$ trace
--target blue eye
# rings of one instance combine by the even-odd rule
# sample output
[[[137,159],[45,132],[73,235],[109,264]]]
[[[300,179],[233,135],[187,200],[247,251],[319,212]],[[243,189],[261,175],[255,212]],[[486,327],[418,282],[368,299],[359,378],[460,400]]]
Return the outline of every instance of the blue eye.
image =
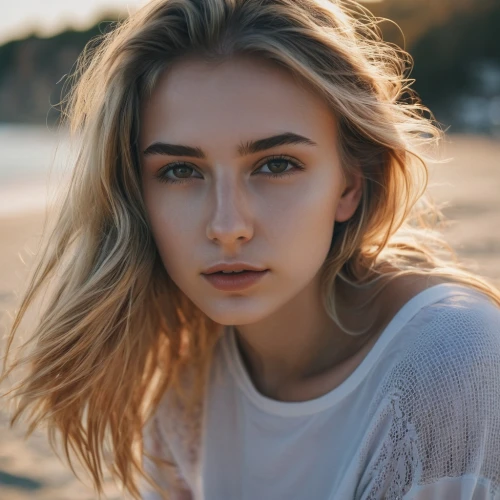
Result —
[[[189,174],[197,170],[184,162],[176,162],[166,165],[165,167],[160,169],[155,176],[161,182],[172,184],[181,184],[197,177],[190,177]],[[259,175],[265,175],[272,178],[282,178],[293,174],[300,170],[304,170],[303,164],[294,159],[284,156],[275,156],[270,158],[266,158],[260,165],[259,169],[267,165],[273,165],[275,166],[270,168],[288,168],[288,164],[292,166],[292,169],[277,173],[262,173]],[[175,178],[167,176],[170,172],[174,173],[175,171],[180,172],[184,171],[184,173],[189,177],[181,178]]]

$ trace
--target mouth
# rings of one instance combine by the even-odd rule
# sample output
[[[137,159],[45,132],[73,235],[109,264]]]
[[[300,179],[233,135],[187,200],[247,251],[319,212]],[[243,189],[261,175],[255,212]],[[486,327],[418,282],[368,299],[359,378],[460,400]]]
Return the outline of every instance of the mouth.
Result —
[[[204,277],[210,284],[219,290],[227,292],[234,292],[243,290],[256,284],[268,274],[269,270],[265,270],[263,271],[246,271],[231,273],[216,272],[209,274],[205,274]]]
[[[227,272],[219,271],[211,273],[203,273],[208,276],[214,275],[233,276],[248,274],[251,273],[255,273],[255,274],[267,272],[269,270],[265,269],[267,270],[258,271],[250,270],[246,270],[235,272]]]

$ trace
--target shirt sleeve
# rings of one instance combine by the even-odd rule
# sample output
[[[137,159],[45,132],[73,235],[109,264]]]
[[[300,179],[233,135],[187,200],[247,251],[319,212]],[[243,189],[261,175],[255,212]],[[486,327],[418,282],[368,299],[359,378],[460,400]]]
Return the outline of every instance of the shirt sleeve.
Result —
[[[356,500],[500,500],[500,309],[491,307],[484,310],[458,309],[439,316],[431,327],[438,333],[420,336],[422,340],[404,361],[391,382],[393,389],[383,400],[364,455],[363,472]]]
[[[143,457],[143,466],[145,471],[148,472],[159,485],[165,494],[164,498],[143,480],[141,491],[141,496],[142,500],[193,500],[192,495],[188,486],[176,464],[173,456],[166,441],[162,435],[160,429],[157,414],[146,425],[143,433],[144,447],[144,451],[156,457],[160,458],[166,462],[157,466],[154,462],[145,455]]]

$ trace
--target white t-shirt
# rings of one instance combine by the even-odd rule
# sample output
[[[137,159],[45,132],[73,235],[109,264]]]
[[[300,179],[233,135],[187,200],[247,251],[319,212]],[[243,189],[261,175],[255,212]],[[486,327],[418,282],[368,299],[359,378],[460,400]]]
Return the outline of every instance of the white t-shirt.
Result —
[[[304,402],[280,402],[264,396],[253,386],[236,346],[233,329],[228,327],[216,347],[203,411],[200,405],[199,422],[189,422],[171,406],[167,395],[145,431],[145,447],[175,461],[177,482],[192,494],[173,498],[200,500],[410,500],[500,500],[500,309],[481,293],[461,285],[441,284],[427,289],[409,300],[392,319],[362,362],[344,382],[324,396]],[[167,478],[168,472],[152,470],[158,479]],[[149,500],[160,498],[145,490],[142,498]]]

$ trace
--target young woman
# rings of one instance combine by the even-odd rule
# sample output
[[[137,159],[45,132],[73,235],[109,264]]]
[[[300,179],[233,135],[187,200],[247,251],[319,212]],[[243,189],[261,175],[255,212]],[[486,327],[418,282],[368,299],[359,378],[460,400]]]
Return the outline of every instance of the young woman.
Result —
[[[28,410],[31,425],[47,424],[53,438],[58,431],[70,460],[70,447],[92,475],[97,491],[101,491],[104,461],[133,498],[314,500],[375,499],[500,499],[500,291],[459,264],[430,221],[440,212],[427,202],[424,149],[441,135],[408,87],[409,56],[382,42],[374,19],[354,3],[328,0],[157,0],[143,7],[80,58],[80,71],[67,108],[68,124],[81,143],[71,185],[44,253],[12,329],[10,341],[33,300],[50,282],[54,293],[32,335],[33,347],[9,367],[30,368],[15,393],[21,397],[14,421]]]

